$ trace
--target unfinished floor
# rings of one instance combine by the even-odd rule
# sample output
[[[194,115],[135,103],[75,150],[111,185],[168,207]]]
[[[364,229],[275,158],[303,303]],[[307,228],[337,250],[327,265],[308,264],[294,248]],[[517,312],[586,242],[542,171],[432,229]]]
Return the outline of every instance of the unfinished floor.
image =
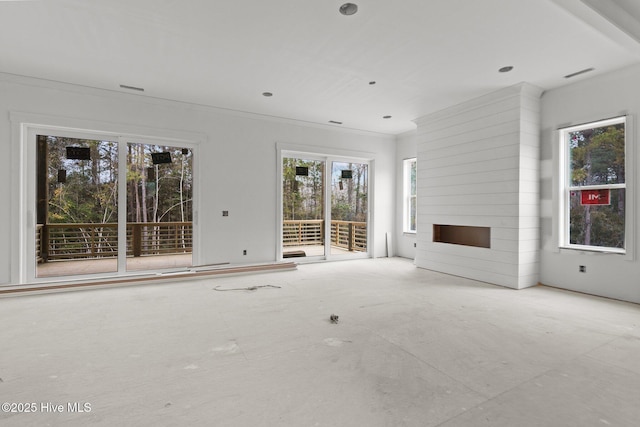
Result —
[[[506,426],[640,426],[640,306],[544,287],[516,291],[415,268],[411,261],[395,258],[301,265],[294,271],[0,299],[0,402],[37,403],[37,413],[0,412],[1,426],[327,426]],[[90,412],[70,413],[68,403],[90,403]],[[49,403],[64,406],[61,413],[46,412]],[[331,314],[340,316],[337,325],[328,321]],[[254,291],[231,289],[257,287]]]

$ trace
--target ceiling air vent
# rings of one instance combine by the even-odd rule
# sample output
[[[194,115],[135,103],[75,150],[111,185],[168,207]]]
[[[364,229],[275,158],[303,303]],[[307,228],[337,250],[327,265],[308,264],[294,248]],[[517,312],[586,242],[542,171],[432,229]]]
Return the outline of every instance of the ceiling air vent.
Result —
[[[144,92],[144,88],[132,86],[126,85],[122,85],[121,83],[120,88],[137,91]]]
[[[564,76],[564,78],[568,79],[583,74],[590,72],[594,70],[594,68],[587,68]]]

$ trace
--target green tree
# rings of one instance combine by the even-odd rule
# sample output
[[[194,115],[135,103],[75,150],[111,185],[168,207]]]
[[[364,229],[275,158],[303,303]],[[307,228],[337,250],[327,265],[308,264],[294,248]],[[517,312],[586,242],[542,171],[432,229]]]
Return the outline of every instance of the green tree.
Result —
[[[324,162],[320,161],[296,159],[294,158],[283,158],[283,215],[285,220],[308,220],[323,219],[324,205]],[[296,167],[308,168],[308,175],[296,175]]]

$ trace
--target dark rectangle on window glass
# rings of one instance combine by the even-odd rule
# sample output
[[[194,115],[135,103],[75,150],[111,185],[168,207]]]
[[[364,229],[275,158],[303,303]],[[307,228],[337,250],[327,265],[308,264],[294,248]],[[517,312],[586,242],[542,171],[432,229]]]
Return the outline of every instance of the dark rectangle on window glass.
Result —
[[[352,179],[352,170],[342,170],[341,173],[341,178],[344,179]]]
[[[67,171],[64,169],[60,169],[58,170],[57,181],[59,183],[66,183]]]
[[[90,160],[91,158],[90,148],[86,147],[82,147],[66,146],[66,158],[70,160]]]
[[[162,152],[160,153],[153,153],[151,154],[152,158],[152,161],[154,165],[159,164],[164,164],[171,163],[172,161],[170,152]]]
[[[309,174],[309,168],[307,167],[300,166],[296,166],[296,176],[308,176]]]
[[[465,226],[433,224],[433,241],[437,242],[461,245],[486,248],[490,248],[490,227]]]

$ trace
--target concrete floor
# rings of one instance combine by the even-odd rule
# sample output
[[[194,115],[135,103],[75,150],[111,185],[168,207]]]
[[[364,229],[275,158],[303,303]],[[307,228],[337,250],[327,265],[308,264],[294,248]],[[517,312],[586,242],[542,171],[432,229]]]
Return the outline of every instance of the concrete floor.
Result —
[[[414,268],[410,261],[395,258],[300,265],[296,271],[216,278],[193,281],[0,299],[0,402],[36,403],[36,413],[0,412],[1,426],[410,426],[506,426],[639,426],[640,417],[640,306],[543,287],[516,291]],[[90,412],[70,413],[67,403],[90,403]],[[222,292],[214,290],[266,285],[280,286]],[[64,406],[62,413],[52,413],[48,403]],[[339,324],[330,323],[329,315],[339,314]]]

